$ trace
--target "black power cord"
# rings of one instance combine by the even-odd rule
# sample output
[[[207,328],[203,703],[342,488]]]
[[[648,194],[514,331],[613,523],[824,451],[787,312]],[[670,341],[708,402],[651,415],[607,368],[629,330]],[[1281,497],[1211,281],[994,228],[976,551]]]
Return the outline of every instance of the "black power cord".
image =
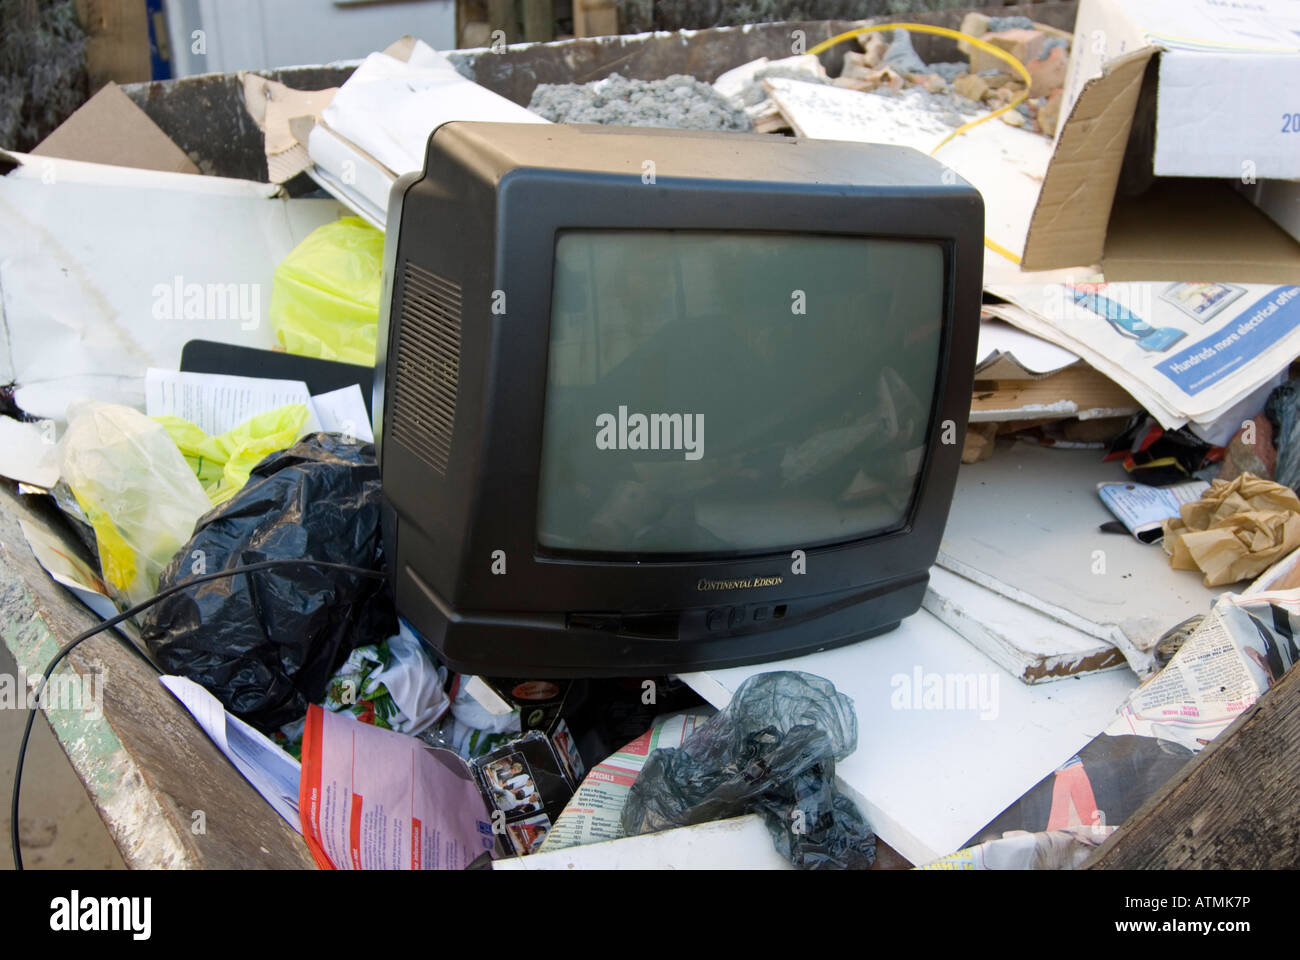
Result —
[[[162,600],[179,592],[203,583],[238,574],[286,566],[310,566],[347,572],[371,579],[384,579],[385,574],[381,571],[346,564],[301,558],[284,558],[257,562],[196,576],[168,588],[83,632],[63,646],[44,669],[36,694],[35,703],[29,710],[18,754],[13,783],[11,806],[11,845],[15,871],[23,869],[19,836],[19,812],[22,771],[29,739],[45,688],[53,672],[64,658],[82,642],[135,616]]]

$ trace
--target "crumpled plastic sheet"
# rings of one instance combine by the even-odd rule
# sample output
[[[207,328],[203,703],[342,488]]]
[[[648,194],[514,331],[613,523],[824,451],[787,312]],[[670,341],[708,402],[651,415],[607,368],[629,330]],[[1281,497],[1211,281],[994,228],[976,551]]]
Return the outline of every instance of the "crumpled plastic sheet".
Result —
[[[854,803],[835,789],[835,762],[849,756],[857,747],[857,724],[853,702],[824,678],[796,671],[777,671],[750,676],[735,693],[729,705],[705,723],[677,749],[659,749],[650,756],[629,793],[622,815],[624,830],[630,836],[752,813],[762,814],[778,850],[798,868],[868,869],[875,860],[875,836]]]
[[[308,704],[322,701],[331,675],[354,647],[381,641],[397,632],[397,620],[383,581],[339,570],[294,565],[216,579],[157,602],[144,616],[141,634],[163,669],[197,681],[215,695],[229,711],[268,733],[304,715]],[[308,558],[381,570],[380,476],[373,445],[348,442],[333,434],[314,434],[258,463],[240,492],[201,519],[190,541],[162,572],[161,589],[196,575],[277,558]]]

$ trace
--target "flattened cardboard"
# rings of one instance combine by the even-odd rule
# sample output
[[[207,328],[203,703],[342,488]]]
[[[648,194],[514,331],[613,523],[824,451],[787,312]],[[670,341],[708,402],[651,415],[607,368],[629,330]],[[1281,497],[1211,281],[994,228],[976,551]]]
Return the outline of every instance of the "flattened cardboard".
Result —
[[[109,82],[31,151],[35,155],[174,173],[201,174],[200,169],[116,84]]]

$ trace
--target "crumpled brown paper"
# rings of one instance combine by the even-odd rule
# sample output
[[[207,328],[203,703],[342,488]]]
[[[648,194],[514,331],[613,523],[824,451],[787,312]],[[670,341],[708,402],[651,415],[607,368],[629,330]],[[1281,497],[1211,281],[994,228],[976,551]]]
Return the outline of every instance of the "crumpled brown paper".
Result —
[[[1181,506],[1181,517],[1163,521],[1164,546],[1174,569],[1203,571],[1205,586],[1218,586],[1256,577],[1272,564],[1300,546],[1300,499],[1292,489],[1247,472],[1229,481],[1215,480],[1202,498]]]

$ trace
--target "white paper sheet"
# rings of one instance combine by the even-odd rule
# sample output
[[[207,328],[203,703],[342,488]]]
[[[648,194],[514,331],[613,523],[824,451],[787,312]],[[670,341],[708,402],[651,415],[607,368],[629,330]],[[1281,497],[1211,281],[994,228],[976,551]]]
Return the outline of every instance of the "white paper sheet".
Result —
[[[360,147],[395,174],[422,170],[430,133],[445,121],[461,120],[548,123],[543,118],[459,74],[446,58],[418,40],[408,61],[402,61],[382,53],[371,53],[344,84],[321,115],[324,122],[341,136]]]
[[[223,434],[253,417],[290,404],[304,404],[310,413],[306,433],[319,428],[308,387],[301,381],[280,380],[174,371],[151,368],[146,371],[146,412],[150,417],[170,415],[192,422],[211,435]]]
[[[0,474],[11,479],[46,489],[53,487],[59,478],[57,462],[52,453],[55,439],[52,422],[35,423],[21,422],[6,416],[0,416]]]
[[[324,431],[351,436],[368,443],[373,442],[374,438],[360,385],[353,384],[347,387],[321,394],[315,395],[311,398],[320,427]]]
[[[158,679],[186,708],[213,742],[260,794],[297,832],[301,833],[298,802],[301,765],[259,731],[225,711],[220,702],[202,686],[184,677],[165,675]]]

